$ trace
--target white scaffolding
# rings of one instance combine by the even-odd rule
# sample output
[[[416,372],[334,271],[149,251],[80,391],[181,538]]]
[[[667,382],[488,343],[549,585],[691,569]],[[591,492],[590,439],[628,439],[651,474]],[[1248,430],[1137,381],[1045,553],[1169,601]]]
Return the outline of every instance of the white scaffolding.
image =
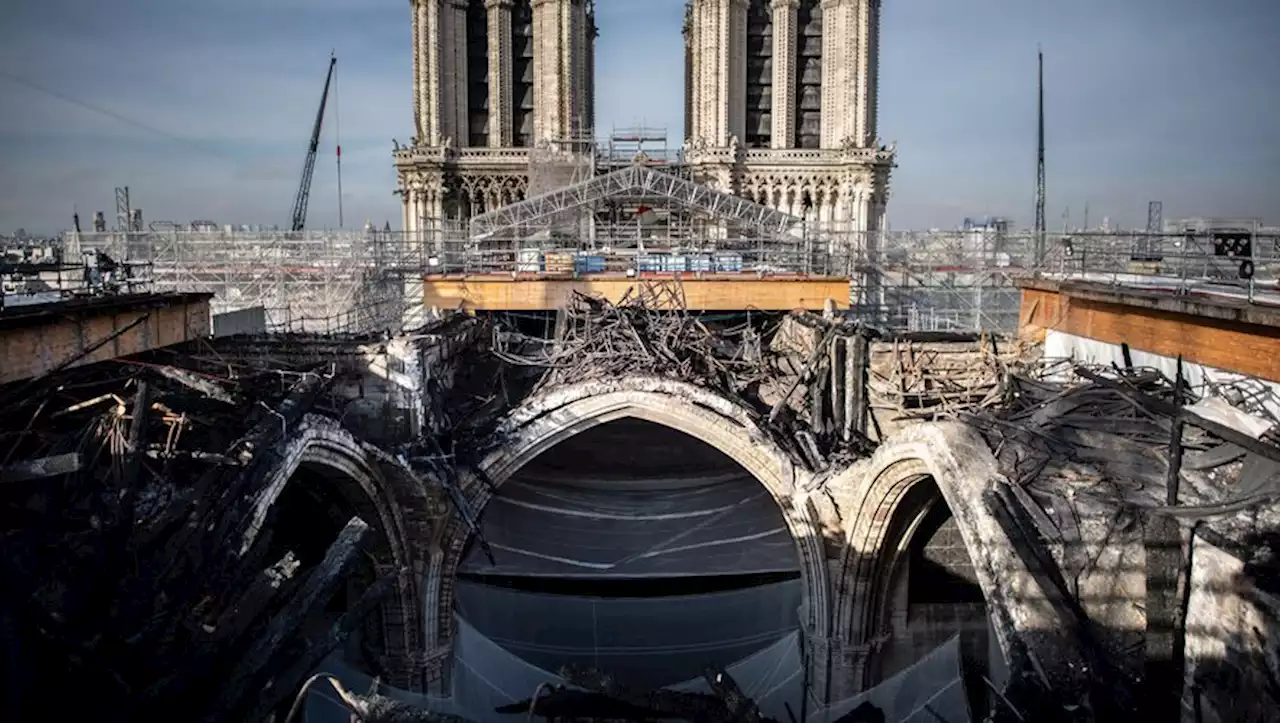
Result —
[[[1024,276],[1045,276],[1190,291],[1209,288],[1247,300],[1276,295],[1280,264],[1280,231],[1258,228],[1227,237],[1194,230],[1172,234],[1110,232],[1049,235],[1045,254],[1039,255],[1034,233],[987,229],[860,234],[794,226],[799,219],[637,166],[478,219],[491,234],[480,244],[471,228],[443,226],[427,241],[393,232],[199,232],[189,231],[81,233],[73,241],[151,272],[153,290],[211,291],[215,314],[262,306],[272,330],[336,332],[400,328],[412,308],[421,313],[423,277],[498,274],[508,278],[621,274],[638,278],[745,274],[762,277],[833,277],[849,279],[851,310],[873,323],[893,330],[1016,330],[1020,297],[1015,281]],[[556,235],[556,215],[588,207],[611,192],[626,195],[667,193],[711,215],[756,224],[730,238],[690,220],[689,214],[673,214],[659,231],[638,237],[636,224],[592,223],[591,236]],[[566,267],[551,268],[550,258],[570,260]]]
[[[725,192],[641,165],[632,165],[592,179],[533,197],[471,218],[472,236],[549,223],[561,218],[568,219],[613,198],[638,195],[670,199],[687,208],[700,210],[711,216],[768,234],[775,234],[799,229],[802,219]]]
[[[339,332],[356,330],[368,324],[380,269],[371,254],[373,234],[354,232],[213,232],[173,230],[160,232],[79,234],[80,245],[105,251],[113,257],[134,264],[145,263],[151,272],[151,286],[154,291],[192,291],[213,293],[212,312],[218,314],[254,307],[263,307],[271,330]]]

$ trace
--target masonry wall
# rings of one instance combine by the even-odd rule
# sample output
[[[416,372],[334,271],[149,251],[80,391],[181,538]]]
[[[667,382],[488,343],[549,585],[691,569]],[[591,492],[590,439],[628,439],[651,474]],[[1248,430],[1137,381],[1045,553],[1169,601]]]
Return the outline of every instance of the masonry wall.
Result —
[[[35,377],[62,367],[71,368],[139,353],[207,336],[211,330],[209,301],[207,297],[193,298],[178,296],[169,301],[158,297],[143,305],[130,304],[127,299],[109,308],[57,308],[49,311],[46,319],[19,327],[0,329],[0,384]]]
[[[1197,535],[1192,542],[1191,582],[1186,623],[1185,674],[1182,721],[1207,723],[1280,720],[1280,599],[1276,587],[1276,572],[1255,570],[1243,560]]]
[[[426,430],[438,431],[439,413],[432,408],[453,385],[456,373],[476,339],[476,324],[449,325],[434,333],[388,339],[343,339],[319,336],[256,336],[223,338],[213,342],[216,349],[228,359],[257,357],[286,358],[292,363],[323,365],[337,377],[329,389],[342,425],[363,440],[381,446],[394,446],[416,439]]]
[[[870,415],[870,432],[875,439],[887,440],[905,426],[915,421],[931,421],[931,410],[946,419],[946,412],[979,402],[998,382],[1003,369],[1012,364],[1025,352],[1024,346],[1011,341],[994,341],[988,337],[977,338],[926,333],[876,341],[870,344],[867,379],[867,399]]]

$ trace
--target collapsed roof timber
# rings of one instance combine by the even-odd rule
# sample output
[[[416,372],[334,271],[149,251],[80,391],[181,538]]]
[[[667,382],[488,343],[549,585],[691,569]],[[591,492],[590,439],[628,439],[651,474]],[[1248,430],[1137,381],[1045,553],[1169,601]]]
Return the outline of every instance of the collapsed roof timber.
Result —
[[[1105,720],[1136,712],[1175,711],[1184,689],[1211,710],[1247,716],[1274,677],[1275,581],[1280,459],[1274,428],[1219,399],[1194,399],[1181,383],[1149,369],[1100,368],[1038,360],[1038,347],[1007,338],[881,334],[829,314],[691,314],[682,310],[678,287],[648,287],[617,305],[581,296],[559,315],[454,316],[400,337],[249,336],[197,341],[48,373],[2,387],[3,594],[5,708],[29,719],[50,718],[69,679],[106,719],[257,720],[286,713],[316,671],[337,674],[327,699],[369,721],[510,718],[748,720],[903,720],[925,699],[947,720],[966,720],[974,705],[998,720]]]

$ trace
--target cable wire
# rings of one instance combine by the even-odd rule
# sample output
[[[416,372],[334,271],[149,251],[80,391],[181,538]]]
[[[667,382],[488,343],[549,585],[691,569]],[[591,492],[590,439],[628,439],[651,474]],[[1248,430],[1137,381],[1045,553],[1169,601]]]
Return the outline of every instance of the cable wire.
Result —
[[[104,107],[78,99],[56,90],[4,70],[0,68],[0,76],[29,89],[45,94],[69,104],[100,114],[134,127],[201,150],[211,155],[222,157],[222,154],[190,138],[185,138]]]

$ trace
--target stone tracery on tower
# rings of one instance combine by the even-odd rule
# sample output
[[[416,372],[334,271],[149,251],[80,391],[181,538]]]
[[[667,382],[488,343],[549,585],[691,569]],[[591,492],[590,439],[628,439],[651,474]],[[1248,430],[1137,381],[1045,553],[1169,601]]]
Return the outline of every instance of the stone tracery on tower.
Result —
[[[406,233],[422,235],[451,220],[462,220],[524,198],[529,193],[530,163],[538,149],[581,151],[574,143],[590,136],[593,125],[591,60],[595,35],[594,6],[592,0],[411,0],[413,59],[414,138],[394,152]]]
[[[876,91],[880,0],[689,0],[685,30],[690,104],[687,120],[685,160],[696,180],[746,196],[805,219],[826,229],[861,232],[881,229],[895,152],[879,143],[876,134]]]
[[[805,219],[812,227],[835,232],[869,233],[882,229],[895,150],[880,144],[877,134],[878,43],[881,0],[687,0],[684,29],[686,60],[684,170],[693,180]],[[590,0],[412,0],[415,138],[395,153],[406,230],[415,236],[584,179],[594,173],[594,3]]]

